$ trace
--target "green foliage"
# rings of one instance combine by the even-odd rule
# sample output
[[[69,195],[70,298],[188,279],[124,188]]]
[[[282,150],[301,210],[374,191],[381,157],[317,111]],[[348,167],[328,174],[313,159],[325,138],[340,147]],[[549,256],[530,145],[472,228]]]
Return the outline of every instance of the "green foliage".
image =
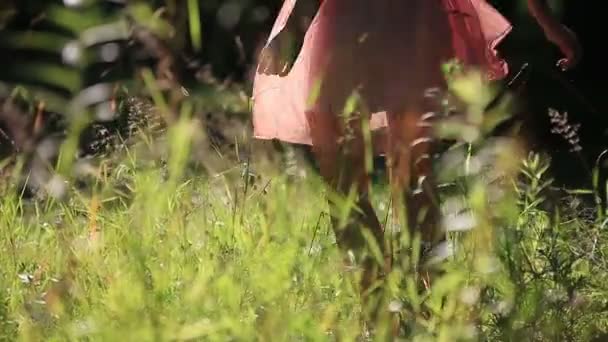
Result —
[[[152,162],[144,157],[164,143],[138,144],[123,155],[108,159],[95,172],[97,179],[89,193],[73,188],[67,201],[27,202],[8,192],[2,199],[0,272],[2,332],[7,340],[117,340],[352,340],[365,334],[356,288],[358,271],[344,269],[324,213],[323,191],[315,176],[293,181],[278,175],[248,184],[240,168],[210,178],[186,167],[185,155],[193,138],[186,116],[167,133],[168,163]],[[446,224],[454,229],[451,234],[455,254],[439,265],[445,273],[434,280],[431,291],[418,292],[415,251],[404,249],[388,282],[381,328],[396,313],[407,323],[401,334],[408,340],[586,340],[607,329],[604,249],[608,246],[602,223],[542,209],[547,186],[544,161],[533,155],[522,166],[522,178],[515,193],[491,200],[493,188],[479,175],[458,182],[466,189],[446,198]],[[451,211],[457,198],[467,211]],[[375,201],[386,208],[386,198],[380,195]],[[467,232],[462,231],[463,222],[474,222]],[[475,165],[480,154],[472,153],[471,164]],[[402,241],[402,248],[416,245]]]
[[[374,203],[385,222],[396,262],[381,293],[381,312],[373,330],[363,324],[364,311],[358,296],[358,267],[345,267],[330,229],[323,184],[312,171],[288,158],[289,169],[284,172],[245,138],[246,130],[232,122],[220,121],[229,142],[215,143],[209,133],[212,111],[247,112],[243,85],[228,86],[212,79],[189,81],[178,56],[184,51],[213,60],[209,40],[219,36],[213,25],[205,25],[211,14],[226,8],[217,1],[130,2],[126,5],[110,5],[103,1],[83,1],[78,9],[57,2],[29,1],[0,6],[0,58],[7,67],[0,70],[0,81],[24,113],[34,115],[39,101],[64,114],[72,129],[55,163],[46,163],[40,168],[53,173],[44,181],[48,196],[27,201],[17,178],[3,173],[9,162],[0,162],[0,293],[0,340],[128,340],[140,341],[155,340],[282,340],[326,341],[382,340],[393,334],[395,317],[403,323],[396,330],[401,340],[430,341],[491,340],[588,341],[608,333],[606,274],[608,240],[605,216],[596,206],[600,171],[593,172],[594,189],[563,193],[551,187],[546,158],[534,154],[524,157],[515,139],[490,137],[493,128],[507,117],[508,96],[487,112],[486,108],[498,90],[485,87],[479,74],[450,78],[450,96],[437,95],[437,135],[450,143],[437,159],[437,175],[442,184],[442,221],[450,242],[437,248],[428,263],[434,271],[430,288],[421,289],[419,237],[396,233],[400,223],[390,221],[391,208],[385,184],[374,184]],[[102,158],[72,160],[80,129],[99,115],[100,103],[112,103],[116,95],[116,112],[137,112],[151,126],[159,117],[166,130],[133,129],[130,146],[122,146]],[[107,45],[114,46],[125,60],[99,61]],[[155,46],[143,60],[134,57],[136,49]],[[344,214],[353,209],[350,199],[341,199]],[[99,63],[118,72],[98,72]],[[237,2],[244,12],[255,3]],[[65,63],[70,51],[80,57]],[[27,162],[15,162],[15,173]],[[103,90],[89,99],[90,89]],[[134,93],[150,101],[129,98]],[[235,22],[221,13],[224,23]],[[586,196],[592,197],[592,205],[585,205]]]

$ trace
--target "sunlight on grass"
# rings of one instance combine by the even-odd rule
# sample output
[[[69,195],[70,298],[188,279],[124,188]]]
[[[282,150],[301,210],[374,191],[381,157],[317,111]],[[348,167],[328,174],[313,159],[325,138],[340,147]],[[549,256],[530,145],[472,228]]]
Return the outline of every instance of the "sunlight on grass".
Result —
[[[361,266],[337,248],[328,212],[327,198],[336,206],[334,219],[343,225],[357,209],[354,191],[344,197],[328,191],[300,147],[251,141],[248,81],[240,79],[252,61],[253,35],[232,40],[223,35],[259,31],[270,9],[259,5],[249,13],[239,1],[227,3],[222,15],[217,8],[224,2],[187,1],[131,2],[80,1],[44,4],[37,10],[22,12],[21,4],[0,8],[0,49],[11,57],[28,49],[30,58],[6,58],[0,77],[0,114],[9,113],[0,124],[0,133],[12,132],[4,121],[14,122],[23,144],[8,145],[0,167],[0,341],[384,341],[396,336],[405,341],[605,341],[608,329],[608,239],[601,154],[590,173],[592,189],[555,189],[550,175],[548,157],[528,152],[518,137],[491,135],[496,126],[510,118],[511,95],[497,97],[501,89],[487,85],[481,71],[467,72],[455,61],[445,65],[449,93],[433,88],[425,95],[435,108],[425,116],[434,123],[434,140],[441,143],[434,165],[441,192],[441,226],[449,239],[423,255],[420,234],[409,234],[407,223],[398,221],[383,170],[376,170],[372,132],[367,118],[372,114],[357,91],[345,102],[343,119],[364,135],[366,171],[373,175],[370,196],[383,226],[393,265],[378,289],[379,315],[370,323],[360,297]],[[93,132],[105,139],[108,147],[82,156],[82,134],[93,122],[104,128]],[[52,129],[37,136],[36,125],[44,113]],[[313,83],[308,104],[318,98],[323,78]],[[226,79],[215,79],[215,65],[225,63]],[[382,261],[381,249],[373,243],[367,252]],[[8,30],[9,18],[18,12],[17,26]],[[566,115],[554,110],[553,119],[566,122]],[[229,25],[218,30],[209,18]],[[0,142],[15,143],[15,137],[7,135]]]

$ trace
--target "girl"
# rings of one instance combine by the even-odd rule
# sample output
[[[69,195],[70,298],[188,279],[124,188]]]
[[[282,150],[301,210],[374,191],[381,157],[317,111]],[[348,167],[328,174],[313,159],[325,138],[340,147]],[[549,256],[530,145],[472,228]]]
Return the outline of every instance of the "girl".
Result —
[[[421,234],[423,242],[429,244],[441,239],[441,233],[434,228],[438,213],[437,201],[434,195],[429,154],[428,124],[424,123],[426,109],[423,96],[424,90],[443,85],[442,63],[456,57],[466,65],[483,68],[491,79],[500,79],[507,74],[507,64],[497,56],[495,48],[511,29],[510,24],[492,7],[483,0],[325,0],[316,4],[309,0],[285,0],[266,45],[262,51],[254,86],[253,99],[254,136],[263,139],[278,139],[288,142],[312,145],[322,176],[337,195],[346,196],[355,192],[357,208],[341,226],[334,218],[333,226],[339,247],[352,252],[364,268],[363,291],[374,279],[378,269],[370,257],[364,255],[366,240],[364,232],[367,228],[380,249],[384,250],[383,230],[368,199],[368,175],[366,164],[367,143],[372,140],[374,153],[386,153],[395,205],[407,203],[407,225]],[[580,57],[580,48],[574,35],[553,16],[545,0],[527,0],[530,11],[545,32],[547,38],[560,48],[565,57],[557,63],[565,70],[574,66]],[[368,127],[374,132],[387,127],[388,140],[377,137],[370,140]],[[299,45],[298,35],[304,36]],[[290,53],[290,48],[295,48],[296,53]]]

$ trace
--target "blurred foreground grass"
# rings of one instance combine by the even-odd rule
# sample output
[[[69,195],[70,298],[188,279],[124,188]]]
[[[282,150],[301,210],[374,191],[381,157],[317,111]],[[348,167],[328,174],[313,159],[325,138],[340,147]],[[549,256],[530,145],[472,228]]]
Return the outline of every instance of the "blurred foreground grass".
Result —
[[[13,341],[186,341],[327,341],[384,340],[390,329],[391,316],[399,315],[404,323],[399,332],[402,340],[429,341],[481,340],[486,341],[605,341],[608,330],[608,237],[605,210],[584,204],[585,196],[592,200],[602,186],[596,173],[592,175],[594,189],[564,193],[552,189],[546,159],[533,154],[522,158],[510,139],[482,137],[504,118],[505,106],[483,111],[494,94],[473,81],[458,93],[467,106],[464,116],[439,127],[445,135],[467,141],[450,147],[437,162],[439,178],[450,185],[443,189],[444,224],[452,242],[440,251],[448,258],[437,266],[444,272],[434,280],[430,291],[419,290],[417,240],[393,234],[400,226],[390,220],[390,204],[384,184],[374,184],[374,202],[394,247],[395,266],[383,291],[382,313],[373,332],[361,324],[362,310],[355,286],[358,269],[345,267],[334,241],[326,211],[324,188],[313,171],[295,163],[293,155],[267,158],[243,138],[243,126],[225,120],[224,111],[246,113],[247,96],[241,87],[215,82],[202,86],[183,87],[160,80],[163,70],[137,69],[119,74],[155,103],[147,109],[166,119],[166,126],[152,136],[142,131],[118,150],[98,158],[73,160],[81,127],[66,126],[64,144],[59,156],[52,155],[34,166],[45,171],[41,188],[47,196],[27,200],[21,197],[20,166],[28,173],[28,155],[0,161],[0,340]],[[189,1],[184,9],[174,1],[167,1],[168,19],[190,28],[179,30],[176,40],[198,51],[207,31],[199,26],[199,4],[213,18],[215,3]],[[0,73],[13,82],[27,85],[24,75],[49,76],[52,85],[68,85],[67,103],[72,103],[84,84],[44,73],[26,73],[23,59],[6,52],[11,64]],[[168,27],[145,2],[137,2],[127,11],[137,23],[162,37]],[[79,24],[57,18],[109,18],[92,6],[89,12],[75,8],[46,12],[44,17],[69,26]],[[226,128],[223,142],[215,144],[205,129]],[[7,40],[3,51],[21,51],[20,39]],[[206,49],[216,61],[225,62],[220,48]],[[214,112],[219,106],[220,120],[194,114]],[[6,166],[16,166],[15,178],[6,175]],[[71,121],[89,113],[78,107]],[[103,73],[89,82],[109,82]],[[110,90],[98,101],[115,100]],[[189,69],[181,73],[194,77],[200,73]],[[29,56],[45,57],[35,49]],[[353,208],[344,200],[344,213]],[[59,57],[52,61],[66,67]],[[116,48],[113,39],[106,46]],[[80,28],[72,36],[82,36]]]
[[[560,210],[545,210],[547,179],[544,159],[532,155],[519,165],[523,174],[513,194],[491,199],[490,187],[477,176],[447,196],[445,207],[456,252],[441,265],[445,273],[433,283],[432,291],[418,292],[414,258],[408,256],[409,241],[397,241],[404,248],[386,287],[384,309],[376,333],[369,333],[361,323],[361,309],[355,287],[358,270],[345,268],[328,224],[323,189],[314,172],[301,168],[301,178],[276,169],[251,177],[255,170],[264,170],[264,163],[241,163],[220,172],[208,173],[188,167],[192,121],[184,120],[154,142],[144,141],[91,165],[90,186],[84,190],[71,188],[64,200],[21,201],[16,191],[6,191],[0,200],[0,340],[180,341],[187,340],[222,341],[326,341],[381,340],[392,315],[400,315],[406,323],[400,330],[404,340],[431,341],[482,340],[588,341],[608,329],[607,257],[605,222],[595,214],[581,216],[573,200],[560,205]],[[384,218],[389,207],[383,184],[376,184],[375,204]],[[148,158],[161,144],[169,152],[167,160]],[[480,161],[470,154],[468,168]],[[455,149],[444,162],[453,162]]]
[[[77,194],[67,202],[24,203],[9,194],[2,198],[1,212],[2,255],[0,259],[1,308],[0,313],[2,336],[9,341],[19,336],[25,340],[68,339],[88,338],[106,340],[185,340],[203,337],[210,340],[288,340],[293,338],[322,339],[339,318],[341,328],[335,332],[352,336],[357,330],[355,295],[338,270],[340,264],[327,233],[327,225],[316,226],[322,203],[318,186],[289,186],[279,177],[265,187],[232,186],[229,182],[230,172],[209,177],[193,176],[184,182],[165,177],[167,169],[160,165],[141,165],[132,150],[129,158],[116,166],[102,183],[91,194]],[[311,239],[317,229],[317,239]],[[240,174],[238,167],[233,173]]]

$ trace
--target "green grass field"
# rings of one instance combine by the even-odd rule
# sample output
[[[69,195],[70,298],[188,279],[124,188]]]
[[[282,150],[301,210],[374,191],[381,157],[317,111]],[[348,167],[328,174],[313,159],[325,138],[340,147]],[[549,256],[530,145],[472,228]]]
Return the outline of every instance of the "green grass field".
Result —
[[[404,222],[394,222],[386,184],[378,172],[371,197],[385,228],[394,263],[378,294],[380,313],[375,322],[366,322],[368,308],[361,305],[357,265],[348,264],[336,246],[325,201],[328,196],[339,204],[338,219],[345,219],[353,209],[352,200],[331,195],[293,147],[280,152],[248,140],[243,123],[249,120],[250,85],[231,81],[232,75],[244,74],[255,60],[255,35],[268,8],[260,7],[263,1],[137,1],[133,2],[67,1],[60,3],[33,0],[0,2],[0,57],[4,57],[0,75],[0,160],[0,341],[608,341],[608,217],[602,205],[599,166],[588,175],[592,188],[566,191],[552,187],[547,158],[523,151],[517,139],[492,136],[491,130],[508,117],[511,101],[498,101],[496,107],[486,108],[497,94],[477,72],[470,78],[448,78],[449,95],[456,98],[455,121],[447,117],[455,104],[438,97],[436,113],[447,118],[436,126],[440,138],[456,142],[435,160],[441,185],[442,222],[450,241],[439,250],[441,258],[431,266],[433,277],[430,288],[421,286],[419,237],[407,235]],[[107,123],[108,117],[129,127],[108,139],[111,150],[98,149],[96,157],[74,160],[83,128],[93,119]],[[243,39],[213,28],[215,17],[237,24],[244,8],[251,8],[250,16],[243,16]],[[134,117],[121,116],[130,96],[145,98]],[[54,113],[59,124],[47,118],[48,131],[33,132],[46,111]],[[67,134],[56,159],[47,139]],[[577,142],[576,129],[556,114],[557,121],[564,121],[562,135]],[[223,65],[226,79],[216,79],[211,61]],[[457,62],[445,66],[446,76],[460,72]],[[37,188],[25,196],[24,179]],[[352,111],[359,107],[356,100],[346,102]],[[218,142],[211,130],[224,129]]]
[[[398,314],[404,322],[400,334],[404,340],[427,341],[484,340],[586,341],[608,330],[607,257],[608,244],[604,218],[597,214],[582,215],[575,198],[558,203],[559,210],[546,210],[548,186],[544,159],[531,156],[516,165],[520,182],[495,187],[474,170],[444,195],[445,212],[455,253],[439,265],[445,272],[433,282],[432,291],[418,291],[414,240],[389,235],[400,252],[383,292],[383,313],[372,332],[364,328],[356,284],[358,269],[345,267],[329,226],[322,184],[310,169],[301,178],[258,163],[237,163],[221,172],[209,172],[189,164],[189,124],[178,124],[155,142],[146,140],[89,166],[85,187],[55,186],[55,191],[66,191],[61,199],[22,200],[10,180],[5,182],[0,205],[0,336],[1,340],[182,341],[334,341],[383,340],[393,317]],[[491,151],[499,151],[492,164],[507,169],[514,156],[507,150],[488,143],[459,164],[458,158],[446,158],[454,170],[462,167],[475,168]],[[376,184],[374,202],[383,218],[390,209],[383,183]],[[151,158],[156,149],[168,151],[167,158]],[[396,226],[388,219],[386,227]],[[244,177],[256,171],[256,177]]]

